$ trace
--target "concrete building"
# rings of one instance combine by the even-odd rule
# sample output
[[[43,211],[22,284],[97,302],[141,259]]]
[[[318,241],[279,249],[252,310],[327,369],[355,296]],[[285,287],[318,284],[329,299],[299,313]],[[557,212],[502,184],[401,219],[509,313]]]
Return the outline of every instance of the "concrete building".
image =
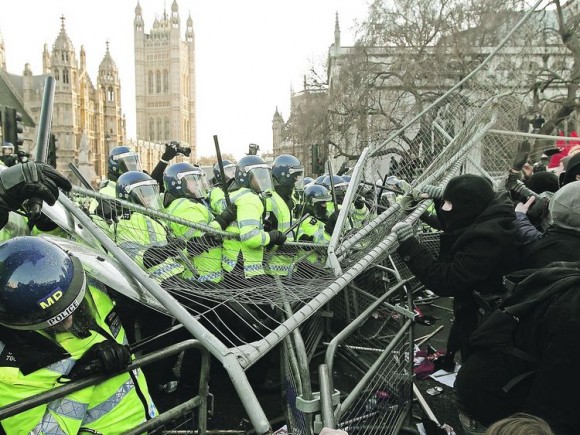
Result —
[[[191,15],[187,18],[183,40],[181,37],[181,22],[177,2],[174,0],[169,15],[165,10],[160,18],[156,18],[149,33],[145,33],[145,25],[140,4],[135,7],[134,32],[135,56],[136,114],[136,129],[138,141],[163,143],[175,140],[192,149],[190,160],[195,163],[196,157],[196,103],[195,80],[195,40]]]

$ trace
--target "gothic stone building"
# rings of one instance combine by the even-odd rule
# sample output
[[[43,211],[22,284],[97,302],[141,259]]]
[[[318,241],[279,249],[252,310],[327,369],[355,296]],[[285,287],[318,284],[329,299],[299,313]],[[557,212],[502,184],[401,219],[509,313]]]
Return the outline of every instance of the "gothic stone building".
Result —
[[[107,158],[110,147],[125,143],[126,131],[121,109],[121,86],[117,68],[111,56],[107,45],[104,57],[99,68],[95,87],[87,71],[85,49],[81,46],[79,59],[76,54],[74,46],[66,32],[64,16],[62,17],[60,31],[50,51],[46,44],[42,53],[43,71],[42,75],[34,75],[26,63],[22,76],[3,72],[4,76],[8,79],[8,84],[21,103],[26,113],[30,113],[36,124],[39,120],[46,76],[51,75],[56,79],[51,132],[56,136],[57,169],[78,185],[78,181],[67,166],[71,163],[92,164],[94,168],[90,181],[96,185],[99,179],[107,178]],[[78,162],[81,144],[89,149],[87,153],[81,153],[86,162]],[[3,62],[2,68],[6,70]]]
[[[144,22],[141,5],[138,3],[135,9],[134,30],[135,56],[136,116],[137,140],[162,143],[175,140],[193,149],[189,160],[196,161],[196,105],[195,82],[195,42],[191,15],[187,19],[184,40],[181,40],[181,25],[177,2],[173,0],[169,16],[165,11],[161,18],[156,18],[149,33],[145,33]]]

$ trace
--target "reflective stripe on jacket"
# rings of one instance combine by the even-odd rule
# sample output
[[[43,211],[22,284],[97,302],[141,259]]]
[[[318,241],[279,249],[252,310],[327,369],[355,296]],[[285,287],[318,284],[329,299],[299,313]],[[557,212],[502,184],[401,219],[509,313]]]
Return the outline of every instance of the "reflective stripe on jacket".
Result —
[[[190,256],[185,248],[183,254],[191,258],[195,273],[187,267],[181,276],[186,279],[194,279],[200,282],[212,281],[213,282],[220,282],[222,278],[222,250],[221,246],[215,246],[210,249],[202,251],[198,255]],[[171,202],[166,209],[167,213],[180,218],[193,222],[210,226],[213,216],[205,205],[186,198],[178,198]],[[170,222],[169,227],[175,237],[184,239],[188,241],[204,235],[204,233],[200,230],[176,223]]]
[[[151,278],[155,279],[159,282],[169,277],[181,274],[184,270],[183,266],[173,258],[169,257],[161,263],[146,269],[143,262],[143,257],[146,250],[152,246],[163,246],[167,244],[167,236],[165,228],[156,220],[137,212],[132,212],[129,219],[120,219],[116,226],[115,236],[115,240],[118,246],[141,267],[148,272]]]
[[[140,370],[134,370],[132,374],[123,373],[94,386],[89,387],[3,420],[1,424],[7,434],[48,434],[73,434],[84,428],[105,434],[122,432],[134,427],[147,419],[146,415],[153,416],[158,413],[149,395],[145,378]],[[54,341],[69,353],[70,357],[25,375],[13,364],[6,364],[4,357],[0,363],[0,407],[40,393],[45,392],[62,385],[58,381],[60,376],[68,374],[74,365],[92,345],[108,339],[94,330],[88,338],[79,338],[68,332],[62,332],[50,335],[42,331],[38,331],[49,340]],[[114,303],[105,292],[92,285],[88,285],[85,300],[98,325],[119,343],[126,343],[125,332],[114,311]],[[143,404],[135,386],[135,379],[144,399]],[[0,342],[0,348],[4,348],[4,344]]]
[[[235,267],[240,251],[242,254],[245,277],[249,277],[263,275],[264,271],[262,263],[263,259],[263,247],[267,245],[270,241],[269,235],[263,231],[262,217],[264,212],[264,207],[258,195],[248,188],[241,188],[230,195],[231,203],[236,205],[237,213],[237,221],[232,222],[226,229],[226,231],[239,235],[240,240],[230,239],[224,239],[223,250],[222,266],[225,271],[229,272]]]

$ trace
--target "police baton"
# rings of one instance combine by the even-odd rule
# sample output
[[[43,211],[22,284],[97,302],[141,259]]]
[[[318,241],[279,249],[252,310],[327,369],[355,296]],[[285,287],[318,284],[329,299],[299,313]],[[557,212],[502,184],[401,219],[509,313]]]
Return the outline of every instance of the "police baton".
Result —
[[[221,176],[221,182],[222,188],[227,206],[230,206],[231,204],[225,176],[225,172],[222,158],[218,139],[217,135],[213,135],[213,138],[216,151],[216,155],[218,160],[218,164]]]

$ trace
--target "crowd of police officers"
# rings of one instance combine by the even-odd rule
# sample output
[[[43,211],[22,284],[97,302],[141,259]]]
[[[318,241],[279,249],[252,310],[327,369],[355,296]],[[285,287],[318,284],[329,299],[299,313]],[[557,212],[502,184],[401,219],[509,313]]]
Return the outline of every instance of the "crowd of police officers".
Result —
[[[168,360],[146,372],[147,382],[141,370],[123,371],[134,357],[128,345],[136,340],[135,322],[141,322],[141,337],[155,335],[171,325],[171,319],[144,307],[126,306],[122,296],[110,293],[106,287],[88,274],[74,252],[66,251],[49,239],[29,236],[43,234],[70,236],[36,208],[43,202],[53,206],[61,190],[70,192],[72,185],[49,165],[14,159],[13,150],[5,148],[0,159],[0,310],[0,407],[10,404],[96,372],[115,373],[108,380],[2,420],[0,432],[53,433],[110,433],[130,428],[159,414],[150,396],[171,389],[170,374],[177,361]],[[139,156],[127,146],[117,146],[110,151],[108,162],[108,179],[99,187],[100,198],[82,204],[95,223],[110,235],[118,245],[167,290],[196,285],[204,288],[250,286],[276,275],[285,280],[300,272],[291,255],[284,255],[284,244],[289,240],[325,244],[330,240],[349,178],[322,176],[316,180],[305,178],[303,164],[293,155],[279,155],[270,166],[255,152],[245,156],[236,163],[225,160],[213,168],[213,187],[201,167],[185,162],[169,163],[185,150],[176,141],[167,144],[161,159],[150,175],[141,169]],[[180,224],[118,206],[117,198],[203,226]],[[364,201],[358,201],[349,216],[350,225],[360,225],[369,214]],[[189,299],[182,302],[194,310],[208,309]],[[307,259],[314,264],[321,259],[314,253]],[[217,234],[225,231],[233,236],[220,238]]]

